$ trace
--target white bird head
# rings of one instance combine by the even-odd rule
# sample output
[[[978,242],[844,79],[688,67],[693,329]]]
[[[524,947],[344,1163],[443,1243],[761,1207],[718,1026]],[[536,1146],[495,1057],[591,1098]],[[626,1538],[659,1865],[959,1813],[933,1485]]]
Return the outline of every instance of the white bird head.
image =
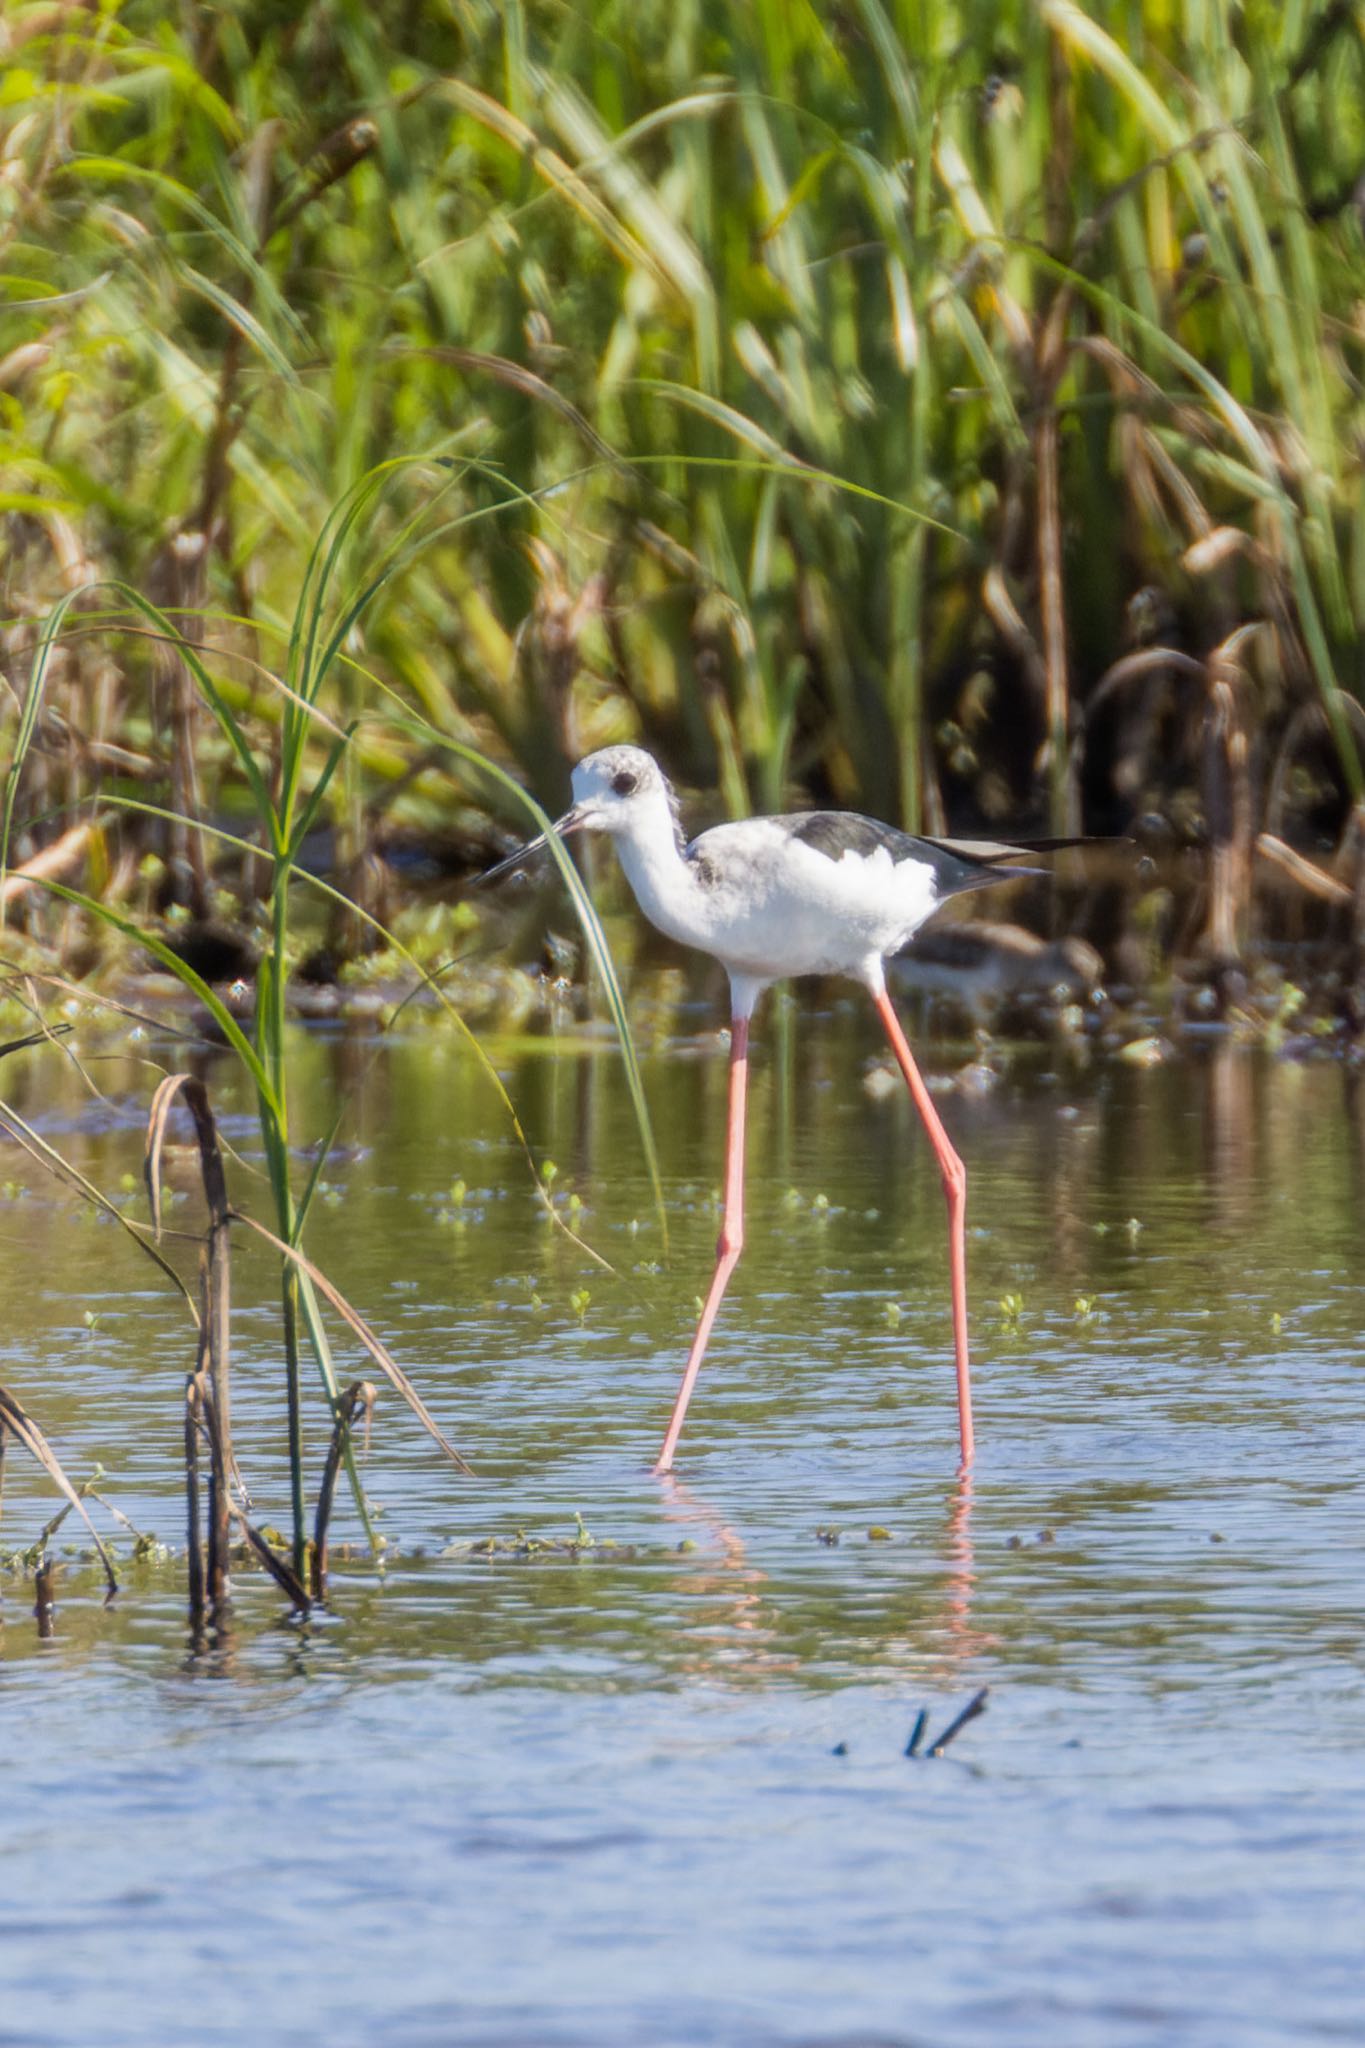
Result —
[[[573,806],[551,828],[561,839],[582,831],[602,831],[627,837],[660,830],[662,825],[677,840],[676,802],[668,782],[652,756],[638,747],[623,744],[604,748],[583,758],[572,771]],[[519,866],[546,846],[548,835],[542,834],[480,877],[486,883]]]

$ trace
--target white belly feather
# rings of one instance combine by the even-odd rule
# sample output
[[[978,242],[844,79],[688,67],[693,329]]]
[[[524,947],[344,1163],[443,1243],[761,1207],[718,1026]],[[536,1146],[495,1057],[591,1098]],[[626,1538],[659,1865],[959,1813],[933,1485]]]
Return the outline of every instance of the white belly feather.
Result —
[[[714,955],[732,969],[764,982],[811,973],[861,973],[867,963],[902,946],[935,908],[934,876],[928,865],[909,859],[897,864],[884,846],[864,856],[846,850],[837,860],[762,819],[711,829],[694,842],[686,862],[655,863],[644,848],[618,840],[623,865],[645,915],[668,936]]]

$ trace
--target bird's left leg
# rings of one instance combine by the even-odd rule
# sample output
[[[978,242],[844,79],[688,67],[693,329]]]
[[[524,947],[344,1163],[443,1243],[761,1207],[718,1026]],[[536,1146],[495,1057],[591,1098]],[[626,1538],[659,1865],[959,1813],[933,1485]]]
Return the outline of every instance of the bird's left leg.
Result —
[[[884,986],[871,991],[889,1041],[934,1150],[941,1174],[949,1213],[951,1290],[962,1465],[970,1465],[974,1450],[967,1326],[965,1221],[966,1207],[966,1172],[934,1106]]]
[[[727,1145],[722,1224],[717,1250],[717,1263],[693,1341],[655,1472],[659,1475],[670,1471],[687,1408],[721,1300],[741,1253],[744,1241],[743,1200],[747,1068],[748,1016],[738,1015],[732,1017]]]

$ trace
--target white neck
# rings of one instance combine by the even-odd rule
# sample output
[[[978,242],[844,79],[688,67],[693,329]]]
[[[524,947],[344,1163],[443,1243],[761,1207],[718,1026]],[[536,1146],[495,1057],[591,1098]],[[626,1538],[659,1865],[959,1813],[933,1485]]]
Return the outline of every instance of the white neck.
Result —
[[[696,899],[697,881],[679,846],[676,824],[665,790],[659,789],[639,798],[613,833],[621,864],[641,909],[659,929],[686,942],[694,942],[695,917],[687,914]]]

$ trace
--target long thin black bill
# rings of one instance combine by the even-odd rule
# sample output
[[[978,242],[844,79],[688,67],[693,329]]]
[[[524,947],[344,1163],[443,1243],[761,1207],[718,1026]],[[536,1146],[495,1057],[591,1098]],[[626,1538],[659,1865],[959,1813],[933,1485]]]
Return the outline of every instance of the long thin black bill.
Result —
[[[547,847],[550,834],[541,834],[477,877],[477,886],[485,886],[522,867]],[[569,836],[582,827],[586,817],[576,806],[552,826],[553,833],[561,838]]]

